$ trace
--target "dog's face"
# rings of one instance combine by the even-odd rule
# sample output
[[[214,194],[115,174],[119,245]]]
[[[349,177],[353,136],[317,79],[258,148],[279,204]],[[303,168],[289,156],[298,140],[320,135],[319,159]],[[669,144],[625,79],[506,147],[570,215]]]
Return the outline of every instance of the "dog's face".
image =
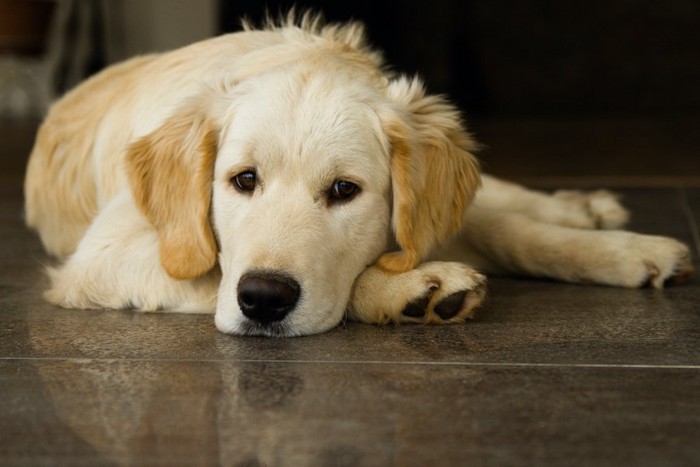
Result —
[[[270,335],[307,334],[326,330],[336,325],[342,318],[355,278],[386,249],[390,230],[390,175],[389,150],[377,115],[367,100],[370,89],[363,83],[322,75],[311,76],[280,71],[263,76],[240,85],[221,132],[213,184],[212,217],[219,248],[219,262],[222,272],[216,315],[216,325],[222,332]]]
[[[465,209],[478,185],[478,166],[469,152],[473,146],[454,109],[439,98],[425,95],[420,83],[403,79],[390,82],[373,74],[356,73],[356,68],[329,71],[318,64],[312,67],[282,67],[216,92],[217,97],[187,103],[158,129],[134,143],[127,156],[127,167],[136,202],[159,233],[161,265],[176,279],[194,279],[219,266],[222,276],[217,299],[216,324],[221,331],[234,334],[288,336],[323,332],[341,322],[357,276],[372,263],[393,274],[410,270],[437,244],[459,228]],[[398,245],[399,251],[385,253],[390,244]]]

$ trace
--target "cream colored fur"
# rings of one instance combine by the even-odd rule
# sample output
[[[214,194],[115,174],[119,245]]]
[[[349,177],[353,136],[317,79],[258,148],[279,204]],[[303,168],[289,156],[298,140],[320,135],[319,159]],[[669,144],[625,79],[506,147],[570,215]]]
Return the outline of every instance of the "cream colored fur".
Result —
[[[140,57],[105,70],[66,95],[52,107],[39,132],[29,163],[25,185],[27,223],[38,231],[48,252],[65,261],[50,271],[52,284],[46,298],[64,307],[214,312],[217,328],[226,333],[288,336],[321,332],[338,324],[344,316],[371,323],[399,322],[452,323],[470,317],[484,298],[485,278],[474,269],[628,287],[662,286],[666,280],[690,274],[688,247],[672,239],[617,231],[627,221],[628,213],[609,192],[544,194],[479,174],[474,142],[465,130],[456,109],[440,97],[427,95],[418,80],[392,76],[383,69],[380,56],[366,46],[360,24],[322,26],[317,18],[307,15],[298,26],[291,23],[222,36],[165,54]],[[237,296],[241,276],[259,270],[285,273],[300,283],[301,295],[293,310],[283,320],[267,325],[254,323],[241,312]],[[338,180],[358,185],[360,193],[345,202],[334,202],[328,192]],[[242,192],[233,186],[233,176],[254,170],[258,181],[253,192]]]

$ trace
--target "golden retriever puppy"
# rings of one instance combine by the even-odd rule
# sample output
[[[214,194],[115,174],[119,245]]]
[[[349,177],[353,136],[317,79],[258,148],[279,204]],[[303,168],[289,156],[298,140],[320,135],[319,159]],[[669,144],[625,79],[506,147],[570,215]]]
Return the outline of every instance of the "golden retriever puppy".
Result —
[[[345,317],[372,323],[399,322],[454,323],[471,316],[484,297],[485,279],[476,269],[631,287],[662,286],[666,280],[690,273],[689,250],[676,240],[601,229],[619,228],[628,214],[608,192],[543,194],[479,174],[473,142],[454,107],[440,97],[427,95],[420,81],[386,73],[379,54],[368,47],[359,23],[322,25],[318,18],[307,14],[303,19],[218,37],[164,54],[139,57],[104,70],[63,97],[51,109],[39,132],[28,166],[25,185],[27,223],[37,230],[48,252],[66,261],[49,271],[52,285],[46,296],[52,303],[71,308],[124,308],[213,313],[219,330],[233,334],[289,336],[322,332],[335,326]]]

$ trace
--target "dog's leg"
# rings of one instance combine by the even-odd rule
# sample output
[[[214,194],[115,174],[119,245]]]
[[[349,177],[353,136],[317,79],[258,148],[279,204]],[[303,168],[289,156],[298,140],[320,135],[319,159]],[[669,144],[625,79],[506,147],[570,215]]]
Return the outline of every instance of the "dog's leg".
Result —
[[[464,264],[452,262],[427,262],[408,272],[399,274],[388,273],[374,266],[368,268],[357,278],[348,309],[348,319],[377,324],[406,322],[421,323],[452,323],[461,322],[473,316],[475,310],[481,303],[485,295],[486,278]]]
[[[527,189],[514,183],[505,181],[489,176],[483,176],[483,185],[478,193],[474,204],[480,207],[520,213],[540,222],[571,227],[589,229],[617,229],[623,227],[629,219],[629,213],[619,202],[618,197],[612,193],[604,190],[589,192],[566,190],[558,191],[551,195],[543,192]]]
[[[640,287],[648,285],[661,289],[666,281],[686,279],[692,272],[688,247],[680,242],[670,238],[619,231],[583,230],[542,223],[523,215],[495,210],[471,207],[467,215],[465,228],[455,241],[453,249],[447,249],[441,256],[457,254],[459,260],[470,260],[474,266],[489,272],[512,273],[552,278],[572,282],[585,282],[627,287]],[[476,255],[458,254],[471,251]]]
[[[164,310],[186,312],[204,312],[211,313],[215,310],[216,293],[219,282],[217,270],[196,280],[182,281],[171,278],[160,265],[157,233],[137,209],[130,195],[124,194],[111,201],[96,218],[79,244],[75,253],[59,268],[48,268],[52,284],[45,296],[52,303],[69,308],[109,308],[116,309],[133,308],[144,311]]]

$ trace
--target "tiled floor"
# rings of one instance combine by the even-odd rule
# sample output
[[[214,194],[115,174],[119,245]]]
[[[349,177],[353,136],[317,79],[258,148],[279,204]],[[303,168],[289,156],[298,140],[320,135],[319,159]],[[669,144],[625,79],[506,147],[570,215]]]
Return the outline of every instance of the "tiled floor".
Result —
[[[444,327],[378,327],[349,323],[326,334],[296,339],[234,338],[217,333],[210,316],[55,309],[39,297],[46,283],[40,267],[48,261],[35,237],[24,228],[21,219],[21,173],[15,161],[22,158],[32,132],[5,131],[0,157],[6,169],[0,190],[0,261],[0,465],[388,465],[406,466],[449,465],[699,465],[700,452],[700,281],[662,291],[616,289],[507,278],[491,278],[489,301],[473,323]],[[700,188],[675,186],[621,190],[635,217],[632,227],[645,232],[673,235],[693,245],[697,260]],[[698,175],[687,168],[677,175]]]

